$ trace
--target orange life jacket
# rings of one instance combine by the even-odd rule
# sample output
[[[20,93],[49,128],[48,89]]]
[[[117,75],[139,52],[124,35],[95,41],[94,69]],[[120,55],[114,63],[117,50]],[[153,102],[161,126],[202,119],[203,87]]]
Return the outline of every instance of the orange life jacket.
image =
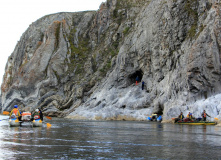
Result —
[[[11,117],[15,117],[13,118],[18,117],[20,116],[20,113],[18,109],[16,108],[15,108],[11,111],[10,116]]]
[[[19,116],[18,112],[19,112],[17,108],[15,108],[14,107],[13,112],[16,116]]]
[[[206,117],[206,113],[203,113],[203,117]]]

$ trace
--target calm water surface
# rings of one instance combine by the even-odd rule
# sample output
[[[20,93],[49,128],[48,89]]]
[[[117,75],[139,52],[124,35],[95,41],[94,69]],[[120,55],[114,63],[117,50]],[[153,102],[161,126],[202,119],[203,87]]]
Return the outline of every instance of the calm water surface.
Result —
[[[221,127],[209,126],[192,126],[184,125],[164,124],[152,122],[116,121],[81,121],[62,119],[57,119],[53,118],[53,120],[46,120],[53,125],[50,129],[45,126],[38,128],[33,128],[28,124],[21,127],[9,127],[7,121],[0,121],[0,159],[152,159],[214,159],[221,159]],[[0,116],[0,120],[6,118],[5,116]]]

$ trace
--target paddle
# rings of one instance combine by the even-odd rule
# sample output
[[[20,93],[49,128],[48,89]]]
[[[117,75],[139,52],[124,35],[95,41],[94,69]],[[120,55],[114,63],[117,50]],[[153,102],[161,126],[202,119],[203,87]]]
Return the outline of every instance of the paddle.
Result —
[[[8,115],[10,113],[7,111],[3,111],[3,115]],[[0,121],[7,120],[9,119],[7,118],[8,119],[4,119],[0,120]]]
[[[52,126],[50,123],[46,123],[48,129],[49,128]]]
[[[46,123],[48,129],[49,128],[52,126],[50,123]],[[45,116],[46,118],[52,120],[52,118],[48,116]]]
[[[45,116],[46,118],[52,120],[52,118],[48,116]]]
[[[3,115],[8,115],[10,113],[7,111],[3,111]]]
[[[52,126],[50,123],[46,123],[48,129],[49,128]],[[46,118],[52,120],[52,118],[48,116],[45,116]]]
[[[220,120],[218,118],[214,118],[216,120]]]
[[[47,125],[47,129],[48,128],[52,126],[50,123],[47,123],[43,121],[41,122],[44,123]]]

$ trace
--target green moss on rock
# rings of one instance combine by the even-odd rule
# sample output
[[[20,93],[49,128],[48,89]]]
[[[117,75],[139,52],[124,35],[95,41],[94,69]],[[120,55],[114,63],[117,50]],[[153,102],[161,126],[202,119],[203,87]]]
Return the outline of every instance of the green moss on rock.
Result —
[[[60,36],[60,30],[61,22],[59,21],[54,22],[56,23],[55,36],[55,50],[58,48]]]
[[[197,24],[198,22],[198,13],[196,9],[192,9],[195,8],[197,8],[198,3],[197,0],[187,0],[185,4],[184,8],[188,14],[188,18],[189,17],[193,19],[193,22],[189,30],[188,31],[187,36],[188,38],[192,38],[196,35],[198,26]]]
[[[82,64],[84,64],[88,56],[89,50],[90,52],[89,42],[89,38],[86,38],[78,37],[78,44],[75,44],[74,42],[77,30],[75,29],[77,28],[73,28],[70,33],[68,37],[68,38],[70,45],[71,53],[68,53],[71,55],[70,58],[71,63],[68,64],[68,73],[74,72],[75,70],[75,74],[80,74],[84,72],[84,68]]]

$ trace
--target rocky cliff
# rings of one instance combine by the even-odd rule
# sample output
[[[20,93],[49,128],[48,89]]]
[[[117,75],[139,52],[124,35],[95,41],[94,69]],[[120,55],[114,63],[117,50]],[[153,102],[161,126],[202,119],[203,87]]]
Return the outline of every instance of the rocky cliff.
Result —
[[[163,114],[165,120],[177,116],[180,111],[194,111],[199,115],[202,109],[209,108],[214,117],[218,115],[221,107],[218,102],[216,106],[210,104],[199,106],[193,105],[198,100],[204,101],[221,92],[221,68],[220,61],[221,29],[221,7],[219,2],[214,0],[107,0],[106,4],[102,3],[98,11],[92,11],[72,13],[59,13],[43,17],[30,25],[16,46],[6,65],[5,73],[1,89],[2,106],[3,110],[10,110],[14,104],[18,104],[20,108],[32,110],[37,107],[41,107],[46,115],[62,117],[92,119],[127,119],[144,120],[148,114],[154,113]],[[138,75],[140,80],[145,82],[144,90],[141,90],[141,83],[135,86],[135,80]]]

